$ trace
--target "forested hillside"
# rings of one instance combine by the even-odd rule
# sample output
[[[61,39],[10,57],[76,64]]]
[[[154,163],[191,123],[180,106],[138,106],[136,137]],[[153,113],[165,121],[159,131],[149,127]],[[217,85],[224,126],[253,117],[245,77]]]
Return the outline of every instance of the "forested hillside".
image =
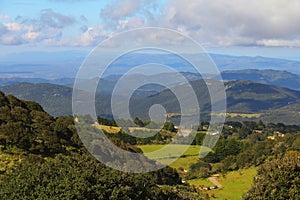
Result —
[[[0,178],[0,199],[195,199],[199,197],[199,191],[192,187],[180,185],[181,179],[176,171],[168,167],[156,172],[144,174],[130,174],[111,169],[102,164],[90,155],[82,145],[79,139],[71,116],[61,117],[55,118],[45,112],[40,105],[34,102],[20,100],[11,95],[6,96],[1,91],[0,96],[0,166],[1,173]],[[141,151],[137,148],[116,139],[113,141],[126,149],[139,152]],[[157,185],[164,185],[162,188]]]
[[[249,114],[258,113],[259,117],[251,119],[258,121],[261,119],[267,122],[281,122],[289,124],[299,124],[300,118],[300,104],[299,100],[300,96],[300,92],[286,88],[247,81],[240,80],[227,82],[225,84],[227,99],[227,112],[232,113]],[[18,84],[0,87],[0,89],[9,94],[12,94],[22,99],[32,100],[40,103],[47,112],[54,116],[68,115],[72,114],[72,88],[64,86],[49,84],[44,84],[18,83]],[[137,116],[143,119],[148,118],[145,114],[153,104],[162,104],[168,113],[180,113],[179,105],[175,95],[169,89],[154,92],[151,90],[147,90],[147,84],[143,90],[139,90],[136,95],[131,98],[130,105],[130,110],[133,116]],[[210,109],[210,98],[206,84],[202,79],[190,82],[197,96],[200,108],[202,114],[209,113]],[[106,91],[105,94],[97,94],[95,103],[97,114],[100,116],[112,117],[109,91]],[[242,121],[248,119],[242,119],[237,116],[233,117],[229,114],[230,121],[237,120]],[[184,90],[187,85],[183,85],[172,88],[176,91]],[[190,98],[187,94],[184,98]],[[213,85],[213,80],[207,81],[212,83]],[[204,120],[208,116],[203,116]]]

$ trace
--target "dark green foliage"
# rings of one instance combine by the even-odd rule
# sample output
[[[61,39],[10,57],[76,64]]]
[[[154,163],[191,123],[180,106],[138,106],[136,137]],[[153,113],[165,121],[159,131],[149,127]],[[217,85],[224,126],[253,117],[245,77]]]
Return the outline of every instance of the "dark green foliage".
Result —
[[[227,111],[237,113],[252,113],[256,112],[263,113],[259,119],[255,118],[249,120],[261,120],[268,122],[284,122],[288,124],[298,124],[300,120],[298,113],[300,106],[298,100],[300,97],[300,92],[284,88],[256,83],[248,81],[231,81],[225,83],[227,96]],[[17,84],[1,87],[1,90],[14,95],[19,98],[36,101],[42,105],[45,110],[54,116],[68,115],[72,114],[72,88],[51,84],[44,84],[19,83]],[[145,96],[138,98],[133,97],[130,108],[132,112],[132,116],[137,116],[143,120],[149,120],[147,114],[151,106],[155,103],[162,104],[168,113],[180,113],[180,107],[178,101],[175,96],[170,90],[167,89],[149,96]],[[210,112],[210,97],[206,85],[203,80],[197,80],[190,83],[194,89],[198,98],[199,106],[203,115],[202,120],[207,120],[207,112]],[[100,95],[96,95],[96,110],[98,115],[105,116],[112,116],[110,96],[105,92]],[[229,116],[228,121],[235,121],[239,120],[243,121],[246,119],[237,117],[231,118]],[[175,90],[184,91],[185,85],[175,87]],[[190,98],[188,95],[184,98]]]
[[[296,150],[300,152],[300,136],[298,133],[298,137],[296,137],[291,146],[291,148],[292,150]]]
[[[113,126],[117,126],[117,125],[114,119],[107,119],[99,116],[98,118],[97,116],[98,123],[102,125]]]
[[[163,128],[165,130],[172,131],[170,132],[175,132],[176,130],[174,124],[171,122],[165,122]]]
[[[147,121],[145,121],[145,122],[140,119],[137,117],[134,119],[134,124],[140,127],[144,127],[148,125],[149,124],[151,123]]]
[[[12,173],[4,175],[0,183],[0,198],[3,199],[117,199],[167,199],[170,194],[176,198],[174,199],[179,199],[179,195],[173,192],[166,194],[157,186],[157,179],[155,175],[149,173],[144,175],[136,174],[127,174],[106,167],[89,156],[84,156],[75,155],[71,156],[57,156],[56,158],[33,162],[25,161],[17,168]],[[165,177],[163,170],[158,182],[165,184],[169,182]],[[170,177],[171,180],[176,180],[175,177]],[[171,183],[176,185],[179,181]]]
[[[253,129],[250,129],[247,125],[243,125],[239,131],[238,134],[238,139],[243,139],[247,137],[247,136],[251,134]]]
[[[299,189],[300,181],[300,152],[288,152],[285,156],[269,161],[268,161],[259,167],[257,176],[254,180],[254,186],[244,195],[244,199],[249,200],[265,200],[269,199],[271,200],[276,199],[280,200],[291,199],[300,199],[300,187]]]
[[[207,178],[210,174],[210,172],[212,168],[210,164],[200,160],[196,163],[191,165],[190,168],[190,169],[186,176],[187,179],[202,178]]]
[[[156,182],[161,185],[176,185],[181,183],[181,179],[179,175],[176,170],[168,166],[164,168],[155,172],[154,173],[156,177]]]
[[[9,104],[8,100],[3,92],[0,91],[0,107],[8,106]]]
[[[137,138],[130,135],[121,130],[122,131],[117,132],[119,133],[113,134],[106,134],[112,141],[112,138],[120,139],[119,140],[124,142],[128,144],[134,145],[137,144]]]
[[[230,139],[226,140],[222,139],[221,140],[220,139],[214,148],[212,153],[211,151],[204,159],[204,161],[211,163],[214,163],[219,162],[228,156],[233,155],[238,155],[242,148],[242,144],[238,141],[234,139]]]
[[[46,155],[49,155],[57,153],[66,153],[66,149],[61,144],[72,146],[78,145],[71,140],[76,134],[76,132],[72,117],[60,117],[55,119],[44,111],[37,103],[20,100],[11,95],[5,97],[2,92],[1,94],[0,121],[0,143],[6,148],[14,146],[31,153]]]
[[[157,144],[165,144],[171,141],[172,138],[174,134],[171,133],[167,131],[163,131],[153,130],[152,131],[148,130],[133,130],[132,133],[129,133],[129,130],[126,130],[126,132],[122,130],[115,134],[106,133],[106,136],[111,139],[114,138],[120,139],[122,141],[128,144],[134,145]],[[138,137],[142,135],[143,136],[148,136],[146,137]]]
[[[202,133],[196,133],[193,141],[192,145],[202,145],[203,143],[204,137],[205,139],[206,134]]]
[[[97,161],[86,151],[78,137],[73,121],[73,117],[69,116],[54,118],[48,114],[38,105],[32,102],[27,102],[16,99],[12,96],[6,98],[1,92],[0,96],[2,100],[0,118],[0,139],[1,151],[9,152],[11,154],[22,155],[22,161],[14,166],[10,171],[1,171],[0,182],[0,199],[104,199],[194,199],[198,198],[197,190],[188,186],[180,187],[181,179],[176,171],[169,167],[164,168],[155,172],[151,172],[144,174],[130,174],[121,172],[107,167]],[[120,133],[110,140],[119,147],[127,151],[138,153],[143,153],[140,149],[124,142],[135,143],[128,138],[126,138],[124,133]],[[101,155],[108,156],[117,152],[108,152],[104,145],[97,145],[98,140],[93,149],[101,151]],[[89,124],[85,124],[93,134],[97,134],[97,129]],[[145,157],[141,156],[145,165],[152,162]],[[89,116],[82,116],[79,121],[89,120]],[[133,160],[131,164],[133,165],[140,160]],[[166,185],[163,190],[158,184]],[[126,159],[119,157],[119,160]],[[132,167],[129,163],[127,167]],[[10,150],[14,149],[14,153]]]

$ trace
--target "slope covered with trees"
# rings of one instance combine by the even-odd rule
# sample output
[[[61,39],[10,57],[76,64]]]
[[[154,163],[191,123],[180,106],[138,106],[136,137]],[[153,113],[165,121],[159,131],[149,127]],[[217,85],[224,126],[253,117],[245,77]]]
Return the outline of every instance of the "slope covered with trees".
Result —
[[[300,187],[299,189],[300,181],[300,153],[295,151],[291,151],[286,153],[285,155],[279,158],[268,161],[259,167],[257,176],[254,180],[254,184],[252,188],[243,196],[245,200],[270,199],[278,199],[282,200],[289,199],[300,199]]]
[[[71,116],[55,118],[46,113],[40,105],[34,102],[20,100],[11,95],[6,96],[1,91],[0,96],[0,164],[1,171],[0,180],[0,199],[195,199],[199,197],[199,191],[195,188],[188,186],[181,185],[181,180],[177,172],[171,168],[167,167],[158,171],[145,174],[134,174],[124,173],[107,167],[90,155],[81,143],[78,136]],[[115,138],[114,143],[119,145],[124,149],[137,152],[142,152],[138,148],[130,145]]]
[[[227,99],[227,112],[240,114],[259,113],[260,116],[251,120],[257,120],[262,119],[268,122],[281,122],[289,124],[298,124],[300,117],[299,113],[300,109],[300,92],[286,88],[247,81],[230,81],[225,83]],[[0,90],[12,94],[21,99],[32,100],[40,103],[47,112],[54,116],[68,115],[72,114],[72,88],[63,86],[43,83],[44,84],[18,83],[18,84],[0,87]],[[147,114],[151,106],[155,104],[162,104],[168,113],[173,114],[180,113],[180,108],[178,100],[170,89],[165,89],[162,91],[158,91],[154,93],[149,92],[147,96],[147,90],[143,91],[143,95],[133,95],[130,101],[130,111],[133,117],[138,117],[143,120],[148,120]],[[202,116],[202,119],[209,120],[210,102],[210,96],[206,84],[202,79],[190,82],[197,96]],[[112,88],[102,94],[97,94],[95,105],[98,116],[112,117],[110,96]],[[171,88],[177,91],[186,91],[187,85],[182,85]],[[246,120],[231,116],[231,120]],[[188,101],[190,97],[188,94],[183,97]],[[101,85],[101,88],[107,89],[105,85]],[[209,81],[213,84],[213,80]]]

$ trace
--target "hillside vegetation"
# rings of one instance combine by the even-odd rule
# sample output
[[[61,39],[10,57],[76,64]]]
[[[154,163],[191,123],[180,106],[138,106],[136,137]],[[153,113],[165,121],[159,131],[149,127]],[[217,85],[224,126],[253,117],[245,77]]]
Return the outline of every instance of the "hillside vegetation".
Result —
[[[299,124],[300,118],[300,104],[299,100],[300,96],[300,92],[285,88],[247,81],[239,81],[226,82],[225,84],[227,99],[227,112],[234,113],[238,115],[231,115],[227,116],[229,121],[242,121],[249,120],[270,122],[292,124]],[[47,112],[54,116],[68,115],[72,114],[72,88],[58,85],[48,84],[41,84],[19,83],[18,84],[0,87],[4,92],[12,94],[19,98],[39,102]],[[163,105],[168,113],[180,113],[179,103],[175,95],[168,89],[153,93],[146,94],[148,90],[143,90],[142,95],[140,89],[138,96],[134,95],[130,102],[130,108],[131,114],[145,120],[149,118],[146,114],[153,104],[159,104]],[[202,79],[190,82],[197,96],[203,120],[208,120],[211,105],[210,96],[208,92],[206,84]],[[102,94],[97,94],[95,103],[97,115],[111,118],[111,105],[109,91]],[[186,85],[183,85],[172,88],[176,91],[185,91]],[[189,95],[184,96],[188,102]],[[260,114],[258,116],[252,114]],[[177,120],[175,115],[174,120]]]
[[[88,153],[81,143],[78,136],[71,116],[55,118],[45,112],[40,105],[34,102],[20,100],[11,95],[6,96],[1,91],[0,96],[0,168],[1,172],[0,179],[0,199],[195,199],[199,197],[199,192],[196,188],[180,185],[181,180],[177,172],[171,168],[167,167],[158,171],[145,174],[130,174],[121,172],[107,167],[98,161]],[[138,148],[123,142],[116,138],[112,140],[122,148],[135,152],[141,152]],[[159,185],[164,185],[164,187],[159,187]]]

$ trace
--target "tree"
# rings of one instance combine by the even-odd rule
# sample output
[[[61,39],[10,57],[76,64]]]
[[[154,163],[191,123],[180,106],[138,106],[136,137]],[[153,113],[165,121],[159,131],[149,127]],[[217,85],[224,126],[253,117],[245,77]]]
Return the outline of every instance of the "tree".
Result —
[[[140,127],[144,127],[145,125],[145,123],[137,117],[134,119],[134,123]]]
[[[167,191],[163,191],[157,184],[177,185],[181,180],[175,169],[167,168],[155,172],[151,172],[144,174],[135,174],[125,173],[109,168],[98,162],[89,155],[79,155],[75,154],[71,156],[56,155],[57,157],[44,159],[38,156],[22,161],[11,173],[6,173],[0,177],[0,199],[91,199],[109,199],[113,200],[126,199],[131,199],[135,200],[144,199],[152,199],[156,200],[163,199],[196,199],[191,197],[182,198],[185,192],[180,192],[176,189]]]
[[[171,122],[165,122],[163,128],[165,130],[171,131],[172,132],[176,131],[174,124]]]
[[[291,151],[293,152],[288,152],[281,158],[268,161],[259,167],[258,172],[258,176],[254,180],[254,185],[244,196],[244,200],[280,199],[300,199],[300,187],[299,189],[300,181],[300,153],[295,151]]]
[[[245,138],[252,133],[252,131],[248,126],[244,125],[243,125],[239,131],[238,134],[238,139],[244,139]]]
[[[186,176],[187,179],[201,178],[205,178],[209,176],[210,175],[210,171],[212,168],[210,164],[200,160],[198,162],[191,165],[190,166],[190,170]]]
[[[214,148],[212,153],[211,151],[203,160],[210,163],[215,163],[219,162],[228,156],[232,155],[234,156],[238,155],[241,150],[241,145],[243,144],[237,141],[238,140],[230,139],[220,139]]]
[[[293,142],[292,145],[292,149],[295,150],[300,151],[300,135],[297,135],[297,136]]]

